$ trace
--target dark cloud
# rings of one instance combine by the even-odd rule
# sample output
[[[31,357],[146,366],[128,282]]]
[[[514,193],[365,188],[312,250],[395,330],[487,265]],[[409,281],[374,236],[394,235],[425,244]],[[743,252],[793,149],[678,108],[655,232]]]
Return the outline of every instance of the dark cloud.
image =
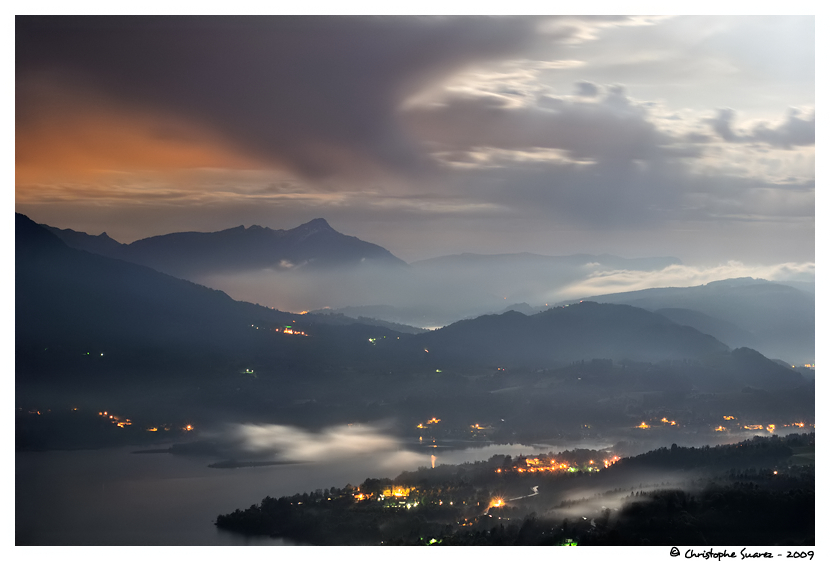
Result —
[[[815,112],[808,115],[803,119],[799,118],[800,113],[797,109],[792,109],[784,122],[775,128],[770,128],[765,124],[759,125],[754,128],[752,134],[753,138],[776,147],[789,148],[796,146],[815,145]]]
[[[772,151],[815,144],[815,115],[793,112],[775,119],[788,104],[809,108],[813,102],[813,82],[773,71],[795,56],[771,60],[746,47],[745,34],[784,53],[788,41],[769,42],[768,29],[781,30],[780,18],[676,18],[634,28],[626,18],[348,17],[17,17],[16,22],[16,201],[18,209],[52,225],[112,234],[121,241],[187,229],[213,231],[242,224],[283,228],[323,215],[343,231],[424,258],[448,251],[518,251],[535,244],[536,251],[548,251],[538,232],[572,231],[560,251],[586,250],[619,251],[621,233],[632,233],[626,244],[653,244],[699,220],[708,234],[714,222],[769,223],[771,231],[790,219],[799,231],[788,238],[812,243],[812,150]],[[799,23],[792,34],[797,53],[814,48]],[[697,244],[690,236],[676,234],[677,247]],[[717,242],[704,249],[727,254],[726,244]],[[704,121],[712,108],[730,105],[739,110],[723,109]],[[746,125],[741,115],[753,115],[756,121]],[[761,228],[745,239],[748,248]]]
[[[495,168],[470,171],[464,188],[469,197],[488,202],[511,211],[506,213],[537,219],[546,218],[560,224],[601,231],[624,229],[629,230],[651,229],[675,217],[676,210],[681,204],[684,192],[688,186],[687,171],[681,164],[658,160],[651,161],[617,160],[584,164],[561,162],[537,162],[520,166],[506,164]]]
[[[402,133],[395,116],[401,101],[425,85],[471,62],[516,54],[534,38],[537,21],[528,18],[262,17],[45,17],[17,17],[16,26],[17,113],[21,120],[48,108],[48,103],[37,106],[20,90],[33,80],[49,76],[59,90],[93,90],[136,108],[157,110],[207,125],[246,152],[265,160],[282,164],[307,175],[323,175],[361,164],[410,171],[426,164],[419,146]]]
[[[778,148],[790,149],[794,146],[807,146],[815,144],[815,113],[808,114],[803,119],[799,117],[801,113],[796,109],[791,109],[785,120],[777,126],[771,127],[765,123],[758,124],[747,134],[739,134],[732,129],[736,113],[731,109],[720,109],[717,116],[706,121],[721,138],[728,142],[740,143],[759,142]]]
[[[661,131],[650,121],[647,110],[630,102],[622,88],[614,87],[599,101],[569,101],[543,96],[537,105],[512,106],[503,99],[493,96],[456,95],[439,104],[413,109],[407,116],[411,126],[422,137],[447,150],[460,150],[487,147],[514,150],[546,148],[564,150],[573,158],[615,160],[651,159],[662,157],[665,147],[675,142],[671,136]]]
[[[740,141],[740,137],[732,130],[732,124],[735,114],[734,110],[730,109],[722,109],[718,111],[717,117],[705,120],[719,136],[724,140],[728,142],[736,142]]]
[[[595,84],[588,82],[583,81],[576,84],[576,95],[584,97],[593,97],[597,96],[599,92],[599,88]]]

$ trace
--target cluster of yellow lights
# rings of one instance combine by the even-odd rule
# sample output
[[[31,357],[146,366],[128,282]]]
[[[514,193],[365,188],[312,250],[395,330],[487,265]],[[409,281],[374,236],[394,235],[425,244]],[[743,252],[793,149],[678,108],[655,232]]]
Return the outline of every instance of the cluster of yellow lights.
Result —
[[[723,432],[728,430],[726,428],[722,426],[718,426],[718,427],[714,429],[717,432]]]
[[[490,508],[497,508],[501,507],[505,505],[505,502],[503,498],[499,497],[496,497],[491,500],[490,504]]]
[[[393,487],[384,489],[383,494],[384,497],[404,498],[409,496],[411,492],[417,489],[413,487]]]
[[[763,425],[759,425],[755,424],[757,425],[744,425],[743,429],[750,430],[762,430],[764,429]]]
[[[604,464],[606,468],[615,463],[621,459],[616,455],[612,457],[612,458],[604,460]]]
[[[724,415],[723,418],[725,420],[735,420],[735,417],[731,415]]]
[[[484,430],[488,427],[483,427],[476,423],[475,425],[471,425],[472,430],[473,429],[480,430]]]
[[[665,417],[663,417],[660,421],[664,424],[672,426],[677,426],[677,422],[673,420],[670,420]],[[652,426],[643,421],[635,428],[644,429],[648,429]]]
[[[434,417],[432,419],[428,420],[426,424],[428,425],[432,424],[436,424],[440,422],[441,420]],[[421,429],[428,428],[423,423],[419,423],[416,427],[417,428]]]
[[[557,463],[556,460],[550,460],[550,465],[545,464],[538,458],[525,458],[526,467],[513,467],[505,469],[499,468],[494,471],[497,473],[502,473],[508,471],[515,471],[519,473],[536,473],[569,471],[574,472],[580,469],[578,466],[569,464],[568,462],[563,462]],[[607,468],[615,463],[620,459],[618,455],[603,460],[604,467]],[[600,468],[595,466],[595,461],[590,459],[589,464],[585,469],[588,471],[599,471]]]
[[[307,336],[307,334],[303,331],[297,330],[290,326],[286,326],[282,331],[282,333],[292,335]],[[276,329],[277,332],[280,332],[280,329]]]
[[[131,420],[129,419],[122,419],[116,415],[110,414],[106,411],[99,411],[99,415],[106,419],[110,420],[111,423],[116,424],[119,428],[123,428],[128,425],[132,425]]]

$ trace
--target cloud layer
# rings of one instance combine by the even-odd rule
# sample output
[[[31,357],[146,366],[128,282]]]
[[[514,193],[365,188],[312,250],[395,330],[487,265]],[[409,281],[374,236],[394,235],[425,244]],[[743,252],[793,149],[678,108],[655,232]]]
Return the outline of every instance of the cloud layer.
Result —
[[[372,240],[408,260],[458,251],[532,251],[556,255],[579,251],[639,254],[658,239],[674,239],[675,249],[661,251],[686,260],[708,248],[714,261],[753,259],[764,252],[750,245],[774,231],[781,247],[768,255],[768,263],[810,259],[814,251],[815,135],[813,17],[273,17],[20,17],[16,18],[16,204],[40,222],[97,233],[104,230],[122,242],[183,229],[213,231],[241,224],[288,228],[321,215],[345,232]],[[715,223],[724,243],[706,247]]]

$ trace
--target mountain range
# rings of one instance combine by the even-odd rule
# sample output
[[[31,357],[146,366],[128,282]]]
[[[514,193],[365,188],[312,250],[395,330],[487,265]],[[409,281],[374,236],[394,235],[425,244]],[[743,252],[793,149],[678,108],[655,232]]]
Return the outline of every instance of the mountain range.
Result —
[[[231,299],[226,293],[176,278],[145,266],[74,249],[24,215],[16,214],[16,334],[19,345],[27,342],[35,348],[71,343],[106,347],[127,345],[137,348],[209,349],[213,352],[256,353],[250,329],[259,323],[307,325],[330,324],[328,335],[337,339],[336,323],[346,330],[353,321],[336,314],[293,314]],[[727,349],[726,345],[692,328],[679,326],[663,316],[629,306],[584,304],[526,317],[517,312],[462,321],[436,331],[407,338],[416,346],[434,346],[433,352],[454,360],[514,360],[519,357],[534,357],[565,361],[591,357],[643,359],[686,358]],[[388,330],[395,325],[364,319],[374,329]],[[278,349],[284,339],[276,339],[270,346]]]
[[[216,232],[182,232],[147,238],[123,245],[105,234],[94,235],[42,225],[73,248],[142,265],[232,294],[235,298],[290,309],[316,309],[317,315],[330,315],[329,321],[370,323],[415,333],[417,328],[404,329],[403,325],[430,327],[450,324],[458,320],[513,309],[529,315],[550,308],[520,303],[500,307],[499,303],[537,301],[554,288],[583,278],[586,270],[659,270],[681,262],[673,257],[627,259],[610,255],[579,254],[555,257],[527,253],[486,255],[465,253],[406,263],[379,246],[336,232],[322,217],[287,231],[257,226],[238,227]],[[679,324],[692,327],[734,348],[749,347],[794,364],[814,363],[815,297],[806,283],[788,285],[747,278],[718,281],[695,287],[656,288],[621,293],[583,296],[580,300],[631,305],[661,314]]]
[[[550,424],[574,422],[576,417],[624,425],[632,406],[631,394],[653,393],[649,407],[674,407],[678,400],[711,400],[706,391],[718,394],[717,402],[739,396],[748,411],[771,410],[771,400],[785,401],[786,409],[808,414],[813,400],[812,388],[801,374],[748,348],[732,349],[714,337],[655,312],[625,304],[583,302],[529,315],[514,311],[462,320],[428,333],[364,317],[356,320],[337,314],[295,314],[232,299],[228,294],[143,266],[73,248],[22,214],[15,216],[15,393],[19,408],[46,403],[52,407],[116,408],[140,412],[142,418],[195,418],[212,423],[224,418],[316,426],[347,422],[372,422],[389,417],[412,419],[452,410],[469,417],[487,410],[501,419],[512,417],[523,430],[535,430],[541,419]],[[29,446],[58,446],[75,428],[47,434],[27,429],[17,435]],[[85,433],[84,442],[96,442],[94,435]]]
[[[785,359],[791,363],[814,362],[815,350],[815,295],[793,287],[761,279],[737,278],[711,282],[704,285],[689,287],[654,288],[628,292],[591,296],[583,298],[598,302],[632,305],[662,314],[678,323],[690,326],[715,336],[732,347],[751,346],[768,356]]]
[[[121,244],[103,233],[97,236],[71,230],[44,226],[70,247],[143,265],[182,278],[191,278],[207,274],[253,271],[265,269],[282,270],[302,269],[323,270],[339,267],[356,266],[367,263],[400,266],[407,265],[384,248],[338,232],[331,227],[325,219],[317,218],[290,230],[276,230],[255,225],[248,227],[240,226],[216,232],[182,232],[144,238],[128,244]]]

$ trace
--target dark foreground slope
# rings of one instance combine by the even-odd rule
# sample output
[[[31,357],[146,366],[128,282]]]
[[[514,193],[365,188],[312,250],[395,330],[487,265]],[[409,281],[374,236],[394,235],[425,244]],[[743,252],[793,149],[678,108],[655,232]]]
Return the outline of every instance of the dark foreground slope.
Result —
[[[62,349],[85,350],[108,359],[108,353],[116,350],[140,354],[147,358],[153,353],[173,349],[188,357],[201,352],[208,354],[246,348],[251,344],[250,329],[252,323],[268,319],[277,322],[292,322],[293,315],[235,301],[222,292],[177,279],[142,266],[73,249],[23,215],[16,214],[15,300],[16,310],[15,325],[17,346],[25,361],[33,353],[41,354]]]
[[[16,214],[15,299],[16,375],[19,388],[34,383],[68,385],[99,382],[115,387],[128,378],[169,383],[187,380],[205,382],[216,376],[229,376],[240,371],[272,370],[300,375],[333,364],[358,360],[362,348],[355,344],[372,334],[381,336],[396,333],[383,326],[329,325],[331,318],[300,316],[234,300],[222,292],[163,274],[150,268],[70,248],[53,235],[23,215]],[[313,332],[311,337],[284,335],[285,325],[294,326],[298,331]]]
[[[185,415],[202,423],[220,421],[223,415],[251,420],[281,407],[286,423],[306,418],[289,407],[295,400],[319,399],[328,394],[341,395],[348,382],[338,375],[362,363],[368,337],[406,336],[384,327],[291,314],[231,299],[224,293],[163,274],[150,268],[68,247],[55,236],[26,217],[16,213],[15,296],[15,390],[18,413],[16,445],[26,448],[93,446],[109,443],[123,443],[131,431],[115,428],[115,433],[89,432],[74,423],[81,415],[67,417],[60,411],[88,411],[116,410],[149,426],[153,414],[159,424]],[[26,413],[43,409],[44,415]]]

